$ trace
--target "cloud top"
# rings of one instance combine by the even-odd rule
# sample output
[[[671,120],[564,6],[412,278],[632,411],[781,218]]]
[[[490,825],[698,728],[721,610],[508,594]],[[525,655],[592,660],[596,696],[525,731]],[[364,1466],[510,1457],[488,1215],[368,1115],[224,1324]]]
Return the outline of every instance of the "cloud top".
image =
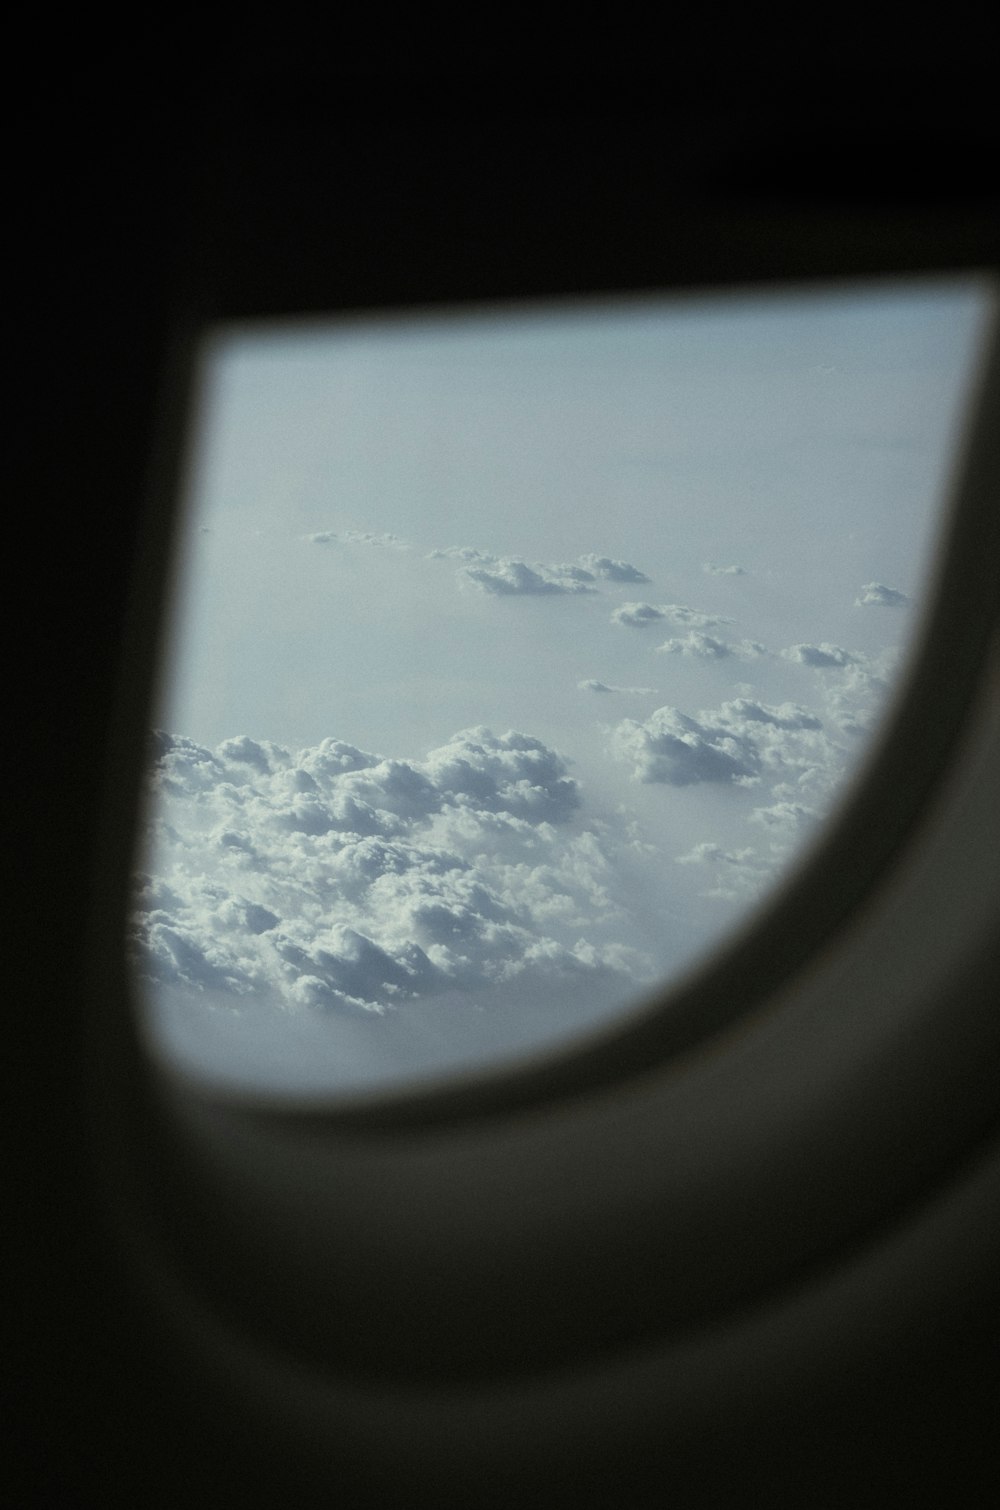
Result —
[[[807,644],[795,645],[781,651],[781,656],[787,660],[818,669],[841,668],[858,662],[859,657],[843,648],[827,641],[817,645]]]
[[[633,780],[679,787],[703,783],[745,786],[758,784],[763,775],[804,768],[829,759],[829,749],[819,717],[797,704],[767,705],[743,697],[723,704],[719,709],[690,716],[671,706],[663,706],[644,721],[623,720],[614,732],[612,749],[617,758],[631,764]]]
[[[731,618],[701,612],[685,605],[673,604],[654,605],[646,602],[626,602],[613,611],[611,617],[613,623],[627,627],[641,629],[653,623],[666,621],[680,627],[695,630],[706,630],[735,622]]]
[[[579,557],[579,563],[595,575],[614,582],[631,583],[646,583],[650,581],[649,577],[629,562],[591,554]]]
[[[910,601],[909,597],[902,592],[877,582],[871,582],[863,585],[854,601],[856,606],[867,606],[871,605],[894,608],[906,606]]]
[[[590,593],[595,591],[593,574],[579,566],[538,566],[534,568],[518,558],[497,558],[488,566],[466,566],[461,575],[481,591],[495,596],[527,596]]]
[[[699,631],[692,631],[683,637],[670,639],[657,647],[658,653],[686,656],[706,660],[718,660],[731,658],[754,659],[767,654],[766,647],[759,642],[747,640],[736,642],[723,641]]]
[[[501,556],[469,546],[451,546],[433,550],[426,555],[428,560],[455,560],[464,563],[458,574],[460,582],[470,582],[480,591],[497,596],[546,596],[597,592],[599,581],[614,583],[645,583],[650,579],[630,562],[590,553],[583,554],[571,562],[555,563],[529,562],[519,556]]]
[[[210,991],[231,1000],[262,997],[284,1011],[387,1012],[415,1000],[457,991],[476,992],[510,981],[606,980],[610,991],[626,994],[649,964],[616,939],[614,925],[623,915],[604,838],[579,821],[581,795],[560,754],[537,738],[513,730],[500,735],[482,726],[461,731],[420,760],[387,757],[332,738],[299,752],[241,735],[210,750],[180,735],[157,734],[151,782],[156,801],[147,872],[138,882],[132,949],[141,977],[195,996]]]

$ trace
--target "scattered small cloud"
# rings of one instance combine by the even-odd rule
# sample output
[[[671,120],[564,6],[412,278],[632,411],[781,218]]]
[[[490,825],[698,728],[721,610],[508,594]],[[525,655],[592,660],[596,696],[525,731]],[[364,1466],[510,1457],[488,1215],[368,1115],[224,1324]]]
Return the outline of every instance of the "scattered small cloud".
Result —
[[[759,642],[747,640],[736,642],[723,641],[699,631],[692,631],[683,637],[670,639],[657,647],[657,653],[687,656],[706,660],[736,658],[747,660],[758,658],[767,654],[766,647]]]
[[[783,649],[780,653],[784,659],[818,669],[841,668],[858,663],[860,658],[855,654],[839,646],[826,642],[817,645],[799,644]]]
[[[368,531],[349,530],[344,532],[343,538],[346,542],[371,545],[398,550],[409,550],[410,546],[408,542],[392,533],[376,533]]]
[[[660,621],[666,621],[683,628],[702,630],[718,627],[735,622],[732,618],[701,612],[685,605],[673,604],[654,605],[646,602],[627,602],[614,610],[611,616],[612,623],[639,629]]]
[[[314,532],[305,537],[309,542],[322,545],[338,543],[355,544],[362,544],[403,551],[411,549],[408,542],[392,533],[380,533],[350,529],[342,532],[328,531]]]
[[[735,623],[731,617],[704,613],[684,605],[670,604],[661,606],[664,618],[679,626],[697,630],[713,628]]]
[[[426,560],[458,559],[467,562],[494,563],[499,559],[490,553],[466,546],[458,547],[451,547],[435,549],[427,553]]]
[[[581,680],[578,684],[579,689],[600,694],[655,695],[656,689],[647,687],[610,685],[595,679]]]
[[[747,575],[746,568],[738,564],[723,565],[710,562],[704,562],[702,568],[705,574],[717,576],[740,576]]]
[[[579,557],[580,564],[596,576],[617,582],[645,583],[650,581],[649,577],[629,562],[591,554]]]
[[[458,579],[471,581],[479,590],[497,596],[527,596],[594,593],[600,580],[616,583],[644,583],[650,579],[630,562],[587,553],[570,562],[554,563],[529,562],[518,556],[500,556],[468,546],[454,546],[432,550],[425,559],[436,560],[452,559],[464,563]]]
[[[910,598],[904,593],[877,582],[871,582],[863,585],[854,601],[856,606],[865,606],[872,605],[895,608],[905,606],[910,602]]]
[[[514,558],[502,558],[488,566],[464,567],[461,575],[481,591],[495,596],[528,596],[591,593],[595,591],[592,575],[581,568],[556,566],[531,568],[524,561]]]
[[[649,603],[635,602],[630,602],[621,605],[612,612],[611,621],[617,624],[635,628],[645,628],[651,623],[662,620],[665,616],[663,610]]]

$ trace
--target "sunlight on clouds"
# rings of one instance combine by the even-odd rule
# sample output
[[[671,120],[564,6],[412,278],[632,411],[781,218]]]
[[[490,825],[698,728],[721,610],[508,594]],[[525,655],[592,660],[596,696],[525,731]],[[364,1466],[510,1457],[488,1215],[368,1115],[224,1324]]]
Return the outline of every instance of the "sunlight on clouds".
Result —
[[[136,964],[140,975],[168,985],[226,990],[238,996],[265,989],[284,1005],[380,1011],[418,997],[512,980],[524,972],[624,974],[623,984],[641,977],[648,964],[613,937],[599,941],[622,910],[613,895],[614,871],[601,840],[593,831],[560,832],[581,805],[577,788],[559,754],[528,736],[479,728],[462,732],[421,761],[382,758],[335,740],[296,753],[241,737],[210,751],[187,739],[159,735],[151,781],[158,814],[151,859],[158,875],[140,877]]]

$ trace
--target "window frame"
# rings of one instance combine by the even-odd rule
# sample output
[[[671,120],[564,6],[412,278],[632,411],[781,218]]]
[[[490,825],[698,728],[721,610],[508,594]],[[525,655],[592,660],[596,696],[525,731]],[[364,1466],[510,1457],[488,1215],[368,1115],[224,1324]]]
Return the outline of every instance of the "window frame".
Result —
[[[205,1096],[154,1071],[139,1042],[122,951],[150,684],[169,584],[168,559],[193,337],[205,320],[252,307],[243,287],[185,298],[173,329],[125,657],[108,757],[100,850],[91,928],[88,1121],[93,1164],[111,1225],[177,1354],[262,1421],[281,1421],[286,1442],[329,1433],[331,1414],[358,1434],[358,1462],[376,1459],[378,1420],[397,1410],[387,1456],[433,1481],[435,1452],[457,1451],[469,1473],[496,1472],[513,1434],[528,1434],[527,1469],[561,1483],[620,1470],[629,1443],[646,1452],[665,1411],[674,1447],[687,1431],[704,1446],[727,1399],[750,1432],[801,1376],[815,1381],[838,1338],[845,1357],[871,1359],[873,1296],[888,1308],[875,1347],[878,1378],[893,1376],[886,1341],[911,1329],[931,1296],[962,1306],[939,1276],[942,1251],[977,1295],[998,1242],[983,1231],[984,1190],[995,1187],[998,1167],[988,988],[997,978],[995,911],[976,917],[921,1029],[881,1018],[882,1042],[811,1040],[822,988],[867,927],[892,931],[926,845],[947,845],[963,803],[982,813],[998,736],[981,730],[996,671],[987,665],[995,628],[997,366],[984,379],[936,595],[906,692],[880,745],[824,843],[751,928],[705,967],[666,1010],[526,1067],[336,1109],[283,1111]],[[795,259],[774,222],[772,263],[758,246],[759,223],[735,213],[728,223],[744,232],[745,288],[783,275],[826,276],[839,269]],[[892,1042],[911,1057],[879,1114],[873,1076]],[[777,1376],[750,1402],[737,1388],[753,1358],[771,1359]],[[834,1090],[862,1086],[853,1108],[862,1137],[844,1142],[847,1115]],[[929,696],[945,709],[933,742],[917,738]],[[280,298],[264,295],[257,308],[319,307],[284,285]],[[868,248],[880,269],[907,262],[905,252]],[[973,588],[965,618],[950,614],[950,596]],[[918,1155],[904,1136],[930,1108]],[[332,1286],[343,1314],[317,1327]],[[218,277],[239,238],[230,233],[211,269]],[[860,991],[847,1004],[860,1031],[866,1004]],[[634,1406],[636,1425],[625,1428],[617,1400]],[[685,284],[684,259],[661,284]],[[463,1335],[447,1330],[448,1308],[462,1320]],[[919,946],[941,944],[929,927]],[[581,1454],[580,1421],[592,1435]]]

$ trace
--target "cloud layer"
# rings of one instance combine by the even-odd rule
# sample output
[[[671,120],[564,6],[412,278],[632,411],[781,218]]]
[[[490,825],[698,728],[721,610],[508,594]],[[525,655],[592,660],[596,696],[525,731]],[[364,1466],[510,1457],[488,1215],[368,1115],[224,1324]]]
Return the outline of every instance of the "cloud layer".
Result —
[[[749,674],[734,664],[757,661],[760,685],[729,682],[744,695],[694,713],[666,703],[641,719],[620,719],[610,730],[586,709],[597,759],[616,761],[614,817],[594,818],[561,752],[527,733],[468,727],[419,758],[385,756],[332,737],[299,751],[243,734],[208,748],[178,734],[157,733],[151,751],[152,825],[144,875],[139,876],[132,943],[138,972],[148,982],[205,1002],[257,1002],[294,1014],[397,1015],[419,1002],[482,1010],[505,993],[543,1011],[554,994],[622,1002],[651,979],[651,960],[632,943],[660,937],[639,916],[655,908],[647,877],[674,878],[661,896],[678,917],[694,895],[745,901],[759,892],[821,817],[843,772],[850,738],[870,729],[885,699],[895,652],[873,655],[824,641],[794,644],[774,654],[757,640],[724,638],[733,619],[681,603],[613,602],[649,577],[630,562],[592,553],[549,564],[453,545],[409,560],[423,574],[430,559],[450,563],[460,586],[493,597],[577,597],[592,604],[592,627],[613,642],[618,685],[587,677],[577,687],[600,698],[660,696],[649,686],[628,684],[655,645],[608,627],[642,630],[655,623],[671,633],[655,651],[706,666],[658,663],[657,672],[683,688]],[[409,544],[393,534],[348,530],[311,534],[312,543],[407,552]],[[564,655],[562,686],[599,661],[593,641],[575,637]],[[867,583],[857,603],[898,608],[909,600],[883,583]],[[684,838],[669,837],[648,818],[661,808]],[[745,567],[703,564],[709,577],[744,577]],[[633,851],[653,869],[629,871]],[[629,781],[661,792],[629,791]]]
[[[604,838],[578,821],[581,796],[560,755],[534,737],[479,728],[463,731],[419,761],[386,758],[332,738],[294,754],[280,745],[240,735],[211,750],[178,735],[155,735],[151,783],[157,803],[146,874],[139,877],[133,945],[138,972],[150,981],[196,993],[220,992],[235,1000],[259,994],[287,1009],[380,1013],[454,991],[475,992],[506,982],[604,978],[621,995],[649,964],[614,939],[622,914]]]

